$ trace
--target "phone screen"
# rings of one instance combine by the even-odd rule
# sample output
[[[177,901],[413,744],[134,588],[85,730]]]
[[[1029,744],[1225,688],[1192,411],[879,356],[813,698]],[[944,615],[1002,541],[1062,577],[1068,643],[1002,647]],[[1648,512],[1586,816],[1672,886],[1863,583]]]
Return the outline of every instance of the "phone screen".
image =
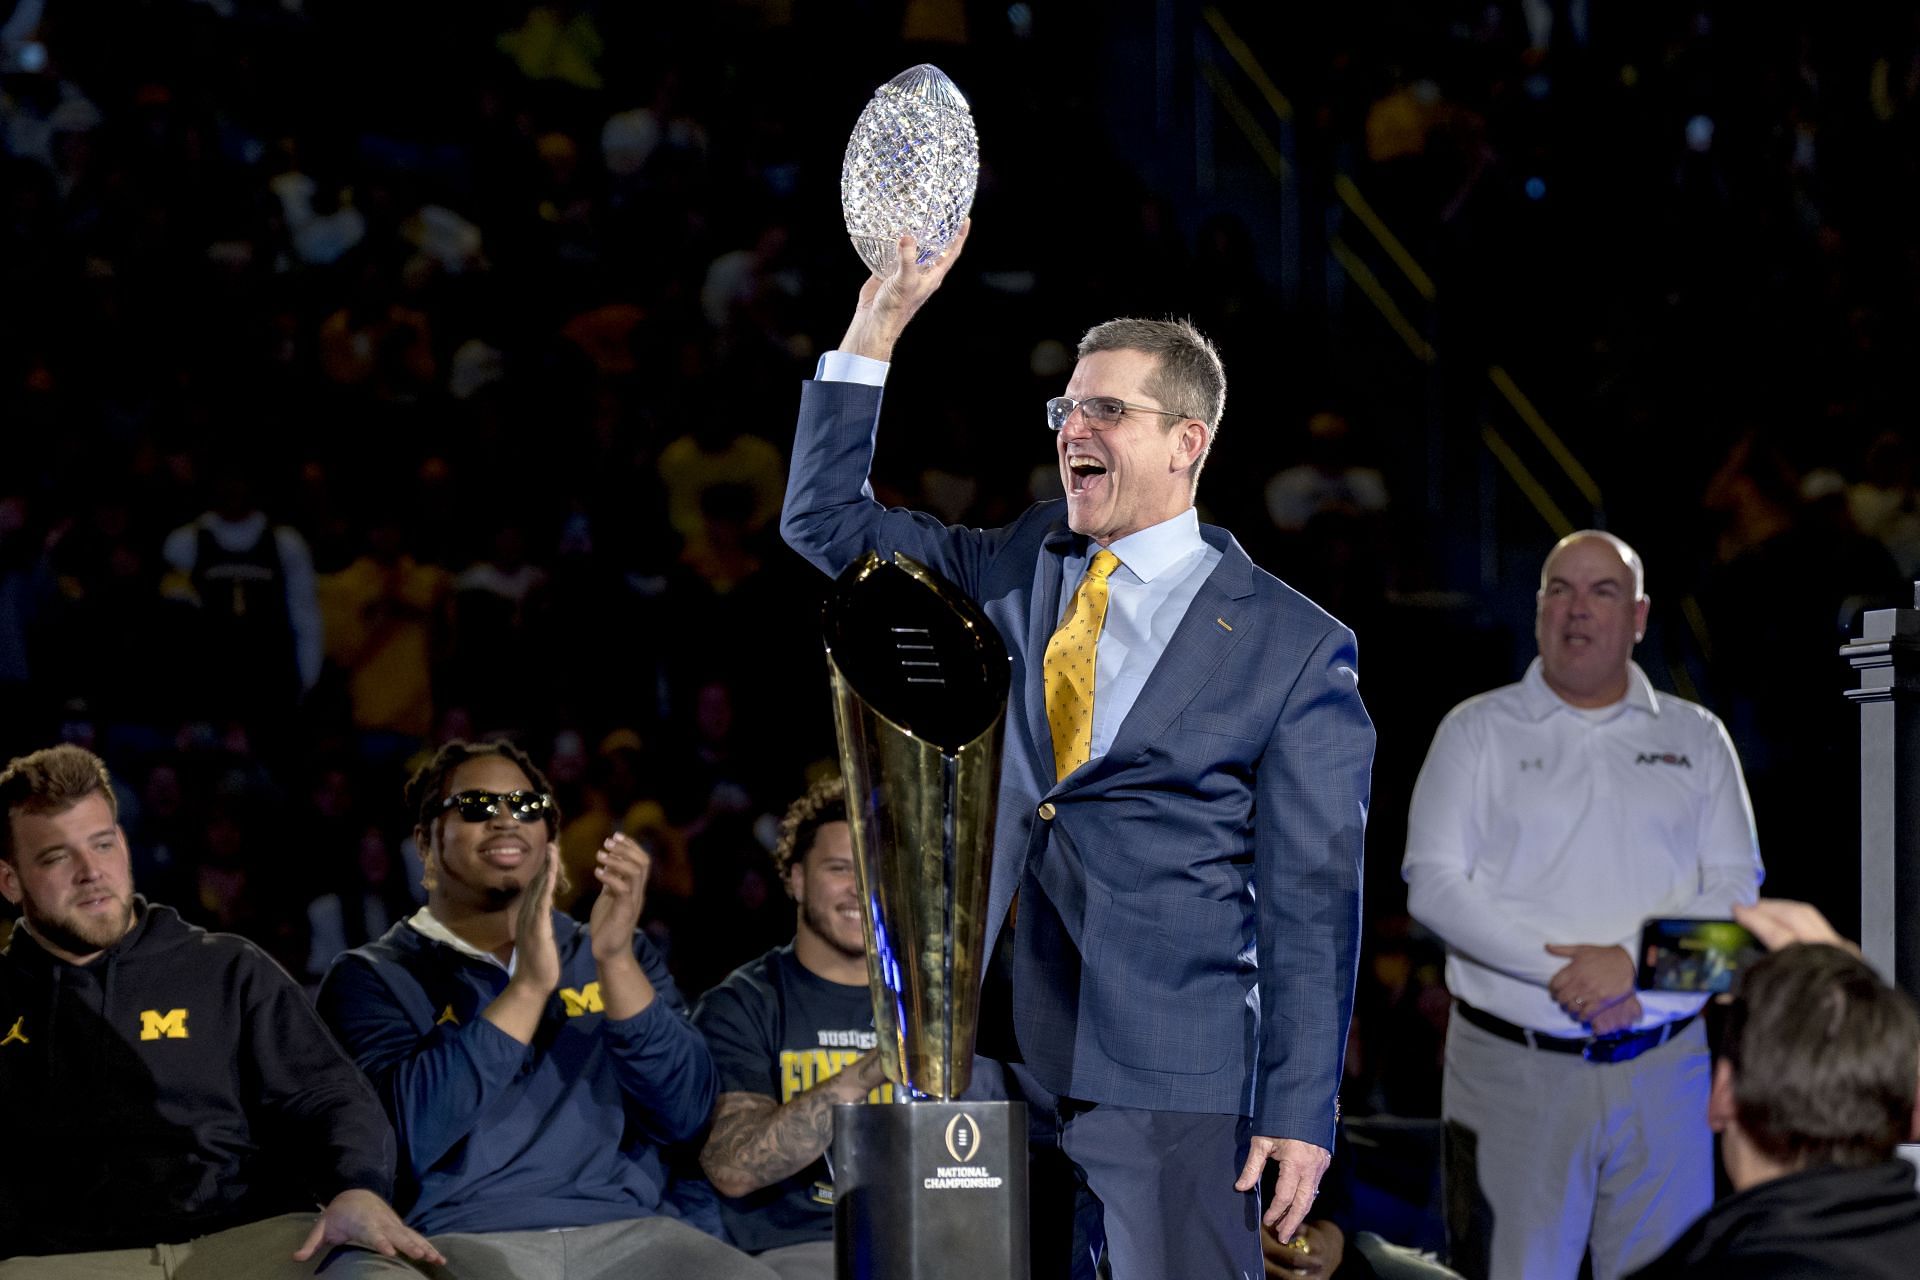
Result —
[[[1638,980],[1640,989],[1700,993],[1721,993],[1729,991],[1740,969],[1764,952],[1750,931],[1730,920],[1700,919],[1650,919],[1643,925]]]

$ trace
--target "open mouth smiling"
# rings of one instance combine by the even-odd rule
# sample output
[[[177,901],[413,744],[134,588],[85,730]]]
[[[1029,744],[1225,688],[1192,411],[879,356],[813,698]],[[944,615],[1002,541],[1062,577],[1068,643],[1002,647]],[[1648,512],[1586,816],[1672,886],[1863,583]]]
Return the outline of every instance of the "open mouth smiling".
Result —
[[[1069,494],[1080,495],[1093,489],[1107,473],[1105,465],[1092,456],[1083,454],[1070,454],[1066,460],[1069,476]]]
[[[478,851],[483,858],[492,865],[503,868],[517,867],[527,858],[529,851],[525,845],[516,841],[505,841],[482,845]]]

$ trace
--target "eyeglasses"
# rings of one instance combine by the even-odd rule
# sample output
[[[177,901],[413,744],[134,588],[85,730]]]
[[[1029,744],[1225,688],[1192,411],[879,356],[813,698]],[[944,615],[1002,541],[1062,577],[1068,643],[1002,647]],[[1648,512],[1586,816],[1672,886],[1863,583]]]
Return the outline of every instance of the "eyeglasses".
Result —
[[[469,789],[455,794],[441,802],[440,810],[457,808],[460,817],[466,822],[481,823],[500,814],[504,805],[505,811],[521,823],[530,823],[547,819],[551,814],[554,805],[551,796],[543,792],[524,790],[501,793]]]
[[[1129,409],[1177,418],[1187,418],[1191,415],[1134,404],[1109,396],[1095,396],[1078,399],[1062,396],[1046,401],[1048,427],[1057,432],[1062,430],[1075,408],[1079,408],[1088,425],[1096,430],[1106,430],[1117,424]]]

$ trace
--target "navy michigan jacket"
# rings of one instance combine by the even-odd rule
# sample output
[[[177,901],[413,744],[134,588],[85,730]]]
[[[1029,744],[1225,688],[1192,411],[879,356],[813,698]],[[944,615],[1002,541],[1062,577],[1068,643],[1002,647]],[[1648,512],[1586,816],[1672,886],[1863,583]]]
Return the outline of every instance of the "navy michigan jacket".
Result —
[[[318,1011],[371,1082],[389,1114],[399,1143],[396,1206],[421,1233],[544,1230],[679,1213],[663,1202],[667,1181],[664,1147],[693,1138],[708,1120],[718,1089],[713,1061],[659,955],[643,933],[635,933],[634,951],[657,991],[654,1002],[630,1019],[606,1017],[588,929],[555,911],[552,922],[563,975],[529,1046],[523,1045],[480,1016],[509,982],[504,967],[467,956],[401,922],[380,939],[336,958],[319,991]]]
[[[1055,783],[1040,661],[1061,614],[1061,558],[1081,544],[1067,527],[1064,500],[1041,503],[999,530],[947,526],[922,513],[881,508],[867,485],[881,390],[852,383],[805,383],[782,529],[788,543],[820,569],[836,575],[866,551],[903,552],[939,571],[979,601],[1012,653],[1012,680],[989,906],[988,955],[1016,888],[1022,893],[1013,951],[1014,1028],[1023,1059],[1040,1084],[1062,1096],[1137,1108],[1249,1115],[1257,1136],[1300,1139],[1331,1149],[1358,953],[1361,857],[1375,734],[1358,695],[1354,636],[1300,594],[1255,566],[1226,531],[1202,525],[1202,535],[1223,556],[1191,605],[1107,752]]]

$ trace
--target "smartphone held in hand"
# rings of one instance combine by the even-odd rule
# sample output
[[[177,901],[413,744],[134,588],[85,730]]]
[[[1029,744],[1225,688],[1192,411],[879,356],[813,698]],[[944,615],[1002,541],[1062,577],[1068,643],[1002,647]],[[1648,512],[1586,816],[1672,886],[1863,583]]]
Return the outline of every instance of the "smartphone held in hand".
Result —
[[[1764,952],[1753,934],[1733,920],[1657,918],[1644,923],[1639,953],[1638,988],[1645,990],[1705,993],[1728,992],[1739,970]]]

